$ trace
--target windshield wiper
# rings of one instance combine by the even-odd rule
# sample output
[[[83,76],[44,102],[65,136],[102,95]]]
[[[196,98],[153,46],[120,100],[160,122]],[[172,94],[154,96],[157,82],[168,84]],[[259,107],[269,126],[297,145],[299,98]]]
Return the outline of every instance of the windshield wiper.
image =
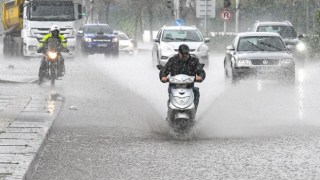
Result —
[[[249,41],[247,41],[249,44],[261,50],[261,51],[265,51],[265,50],[256,45]]]
[[[272,47],[279,50],[279,51],[283,51],[283,50],[277,47],[267,43],[261,42],[261,44],[266,45],[270,47]]]

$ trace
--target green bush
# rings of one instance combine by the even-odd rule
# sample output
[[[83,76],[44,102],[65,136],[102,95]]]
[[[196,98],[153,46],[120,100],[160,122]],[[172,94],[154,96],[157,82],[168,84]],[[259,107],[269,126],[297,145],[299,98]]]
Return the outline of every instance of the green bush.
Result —
[[[232,44],[232,42],[236,35],[233,33],[226,33],[228,34],[220,33],[216,33],[207,38],[210,38],[210,43],[209,41],[208,45],[211,51],[215,53],[222,53],[226,51],[226,48],[227,46]]]

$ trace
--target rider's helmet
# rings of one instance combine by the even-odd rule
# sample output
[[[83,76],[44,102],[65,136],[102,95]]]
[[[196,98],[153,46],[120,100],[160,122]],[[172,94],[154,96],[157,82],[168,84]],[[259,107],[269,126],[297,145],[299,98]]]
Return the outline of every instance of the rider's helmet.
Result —
[[[59,26],[55,25],[52,25],[50,29],[50,32],[52,35],[57,37],[59,34],[60,30]]]
[[[184,44],[181,44],[179,47],[178,51],[183,55],[185,55],[189,54],[189,49],[188,45]]]

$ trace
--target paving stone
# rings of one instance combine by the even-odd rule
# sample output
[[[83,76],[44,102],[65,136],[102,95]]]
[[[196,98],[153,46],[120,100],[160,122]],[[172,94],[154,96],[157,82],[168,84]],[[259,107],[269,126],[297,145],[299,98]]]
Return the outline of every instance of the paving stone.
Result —
[[[24,146],[1,146],[0,149],[0,153],[2,154],[15,153],[19,154],[32,153],[36,153],[38,149],[38,147]]]
[[[1,133],[0,135],[0,139],[22,139],[31,140],[42,139],[43,137],[43,135],[38,133]]]

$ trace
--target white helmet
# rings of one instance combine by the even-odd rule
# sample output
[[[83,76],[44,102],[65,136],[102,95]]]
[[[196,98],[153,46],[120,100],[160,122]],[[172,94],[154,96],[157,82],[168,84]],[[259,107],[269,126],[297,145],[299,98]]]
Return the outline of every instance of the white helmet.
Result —
[[[59,30],[57,31],[60,32],[60,30],[59,26],[55,25],[52,25],[50,29],[50,33],[51,33],[55,30]]]

